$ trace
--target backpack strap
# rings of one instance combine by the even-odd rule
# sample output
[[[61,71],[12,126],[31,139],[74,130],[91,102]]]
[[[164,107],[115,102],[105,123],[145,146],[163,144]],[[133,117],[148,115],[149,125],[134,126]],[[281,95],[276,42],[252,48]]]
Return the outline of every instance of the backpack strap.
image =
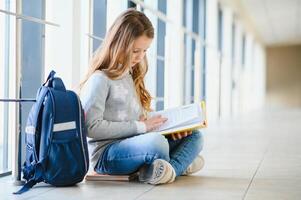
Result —
[[[27,135],[28,133],[33,137],[32,146],[36,156],[36,161],[38,162],[37,152],[37,148],[39,148],[40,147],[36,147],[35,137],[37,137],[34,135],[38,134],[36,128],[38,123],[40,123],[39,121],[39,117],[41,114],[42,106],[45,98],[48,92],[49,91],[47,87],[42,87],[39,94],[37,95],[36,102],[33,109],[36,111],[34,112],[30,112],[30,113],[31,123],[26,125],[26,131]],[[31,133],[28,132],[31,131]],[[28,127],[29,125],[29,129]]]
[[[61,79],[61,78],[56,77],[54,78],[50,81],[48,86],[54,88],[55,90],[59,90],[65,92],[66,92],[66,89],[62,80]]]
[[[62,78],[54,77],[56,73],[56,72],[52,70],[49,74],[46,80],[43,84],[44,87],[47,83],[47,87],[54,88],[56,90],[58,90],[66,92],[66,89],[62,80],[60,79]]]
[[[37,163],[34,167],[34,176],[22,186],[22,188],[16,192],[13,192],[13,194],[21,194],[27,191],[31,188],[36,184],[43,181],[43,172],[44,174],[43,164],[45,160],[41,161],[43,162]]]
[[[23,193],[27,191],[34,186],[37,182],[33,180],[31,180],[27,182],[22,186],[22,188],[16,192],[13,192],[13,194],[18,194],[18,195]]]
[[[27,166],[25,165],[23,169],[23,171],[24,177],[27,181],[23,187],[18,191],[12,194],[22,194],[22,193],[27,191],[37,183],[43,181],[43,177],[44,169],[43,167],[45,162],[45,159],[41,160],[39,160],[37,152],[38,152],[39,148],[35,145],[36,143],[36,134],[40,134],[36,129],[38,122],[39,124],[39,119],[41,112],[43,103],[46,96],[49,91],[50,90],[46,87],[42,87],[39,91],[39,92],[36,98],[36,102],[33,108],[34,112],[31,111],[28,117],[30,119],[28,123],[27,122],[26,133],[26,139],[31,141],[30,142],[31,146],[32,145],[34,156],[35,163],[31,163],[33,164]]]
[[[46,80],[43,84],[44,87],[47,83],[48,82],[53,79],[56,73],[53,69],[49,74]]]

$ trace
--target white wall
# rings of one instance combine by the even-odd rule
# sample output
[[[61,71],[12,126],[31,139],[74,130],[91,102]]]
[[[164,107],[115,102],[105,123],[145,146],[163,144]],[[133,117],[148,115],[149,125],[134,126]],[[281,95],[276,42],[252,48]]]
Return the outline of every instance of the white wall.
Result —
[[[281,46],[272,46],[267,48],[267,98],[269,105],[285,107],[296,108],[301,108],[301,71],[301,45],[285,45]]]
[[[75,70],[72,65],[73,64],[72,59],[77,59],[72,56],[73,48],[73,34],[72,30],[73,26],[73,1],[71,0],[62,1],[58,0],[51,1],[46,1],[46,20],[51,21],[60,25],[60,27],[46,26],[45,29],[45,78],[51,70],[55,70],[60,77],[64,80],[66,87],[70,88],[72,84],[72,70]]]
[[[77,86],[81,77],[83,77],[84,71],[86,71],[86,67],[82,67],[88,65],[89,53],[89,37],[85,34],[89,33],[90,26],[89,25],[89,6],[88,1],[76,0],[67,0],[63,1],[57,0],[46,1],[46,20],[59,24],[59,27],[49,26],[45,26],[45,78],[52,69],[56,71],[58,75],[63,79],[67,88],[73,88]]]
[[[123,0],[115,0],[111,1],[107,1],[107,30],[108,30],[114,21],[121,13],[122,12],[127,9],[128,2]]]
[[[183,19],[182,6],[183,6],[181,1],[167,1],[167,17],[174,22],[172,24],[168,23],[166,27],[165,50],[165,58],[166,56],[165,62],[165,97],[164,106],[165,108],[178,106],[183,104],[184,78],[184,57],[183,59],[184,51],[184,36],[183,32],[178,29],[182,26],[182,17]]]
[[[231,114],[231,96],[232,84],[231,80],[232,76],[231,73],[232,61],[231,57],[232,47],[232,31],[233,13],[231,9],[227,7],[223,8],[222,7],[223,15],[223,45],[222,43],[223,49],[222,56],[221,77],[221,117],[224,118],[228,118]]]
[[[79,49],[80,55],[79,54],[80,66],[80,70],[76,70],[78,71],[80,77],[78,78],[81,80],[83,79],[86,73],[89,66],[89,61],[92,55],[92,49],[93,39],[87,36],[92,33],[92,24],[91,13],[90,13],[92,4],[91,6],[90,2],[92,1],[80,1],[80,6],[79,4],[80,10],[80,24],[81,26],[78,31],[79,31],[79,36],[78,34],[80,45]],[[76,85],[78,84],[78,80],[76,84],[76,79],[74,79],[73,84]],[[77,26],[77,21],[74,21],[74,26]],[[76,15],[76,13],[73,14]]]
[[[218,52],[217,45],[218,47],[217,36],[218,11],[217,0],[211,0],[207,2],[207,15],[208,15],[206,23],[206,37],[207,35],[206,41],[208,45],[206,48],[206,100],[207,106],[208,120],[218,119],[218,112],[219,98],[218,100],[219,92],[219,63]]]

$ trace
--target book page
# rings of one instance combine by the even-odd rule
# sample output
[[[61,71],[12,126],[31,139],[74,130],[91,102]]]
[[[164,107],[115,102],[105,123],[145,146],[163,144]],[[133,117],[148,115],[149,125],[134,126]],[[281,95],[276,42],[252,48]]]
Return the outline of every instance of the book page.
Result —
[[[192,121],[201,117],[201,112],[199,104],[188,104],[190,105],[180,106],[182,107],[173,108],[155,112],[151,112],[148,117],[151,117],[156,115],[160,115],[168,119],[162,126],[155,130],[153,131],[161,131],[175,127],[180,125],[184,125],[187,122]]]

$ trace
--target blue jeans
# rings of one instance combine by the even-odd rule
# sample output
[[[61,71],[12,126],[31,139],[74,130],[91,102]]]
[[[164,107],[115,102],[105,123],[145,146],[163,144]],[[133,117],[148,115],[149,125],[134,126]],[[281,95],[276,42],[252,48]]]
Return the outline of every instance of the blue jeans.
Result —
[[[123,174],[130,174],[137,171],[142,165],[149,165],[156,159],[163,159],[169,162],[175,170],[177,176],[180,176],[193,161],[203,148],[203,137],[201,131],[195,130],[192,134],[179,140],[166,139],[165,137],[158,133],[154,132],[132,137],[119,141],[108,146],[103,153],[94,170],[99,173],[120,175]]]

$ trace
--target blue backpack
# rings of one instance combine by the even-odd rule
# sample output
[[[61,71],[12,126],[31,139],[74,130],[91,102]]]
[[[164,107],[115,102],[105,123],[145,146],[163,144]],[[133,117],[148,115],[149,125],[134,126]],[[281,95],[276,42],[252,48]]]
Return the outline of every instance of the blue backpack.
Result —
[[[27,180],[25,184],[16,194],[20,194],[28,190],[37,183],[42,182],[48,183],[55,186],[70,186],[82,181],[89,168],[89,162],[86,135],[86,131],[84,123],[84,115],[79,98],[73,91],[66,90],[62,81],[59,77],[54,77],[55,72],[51,71],[45,83],[39,89],[36,97],[36,101],[32,107],[28,117],[26,128],[26,160],[23,167],[23,178]]]

